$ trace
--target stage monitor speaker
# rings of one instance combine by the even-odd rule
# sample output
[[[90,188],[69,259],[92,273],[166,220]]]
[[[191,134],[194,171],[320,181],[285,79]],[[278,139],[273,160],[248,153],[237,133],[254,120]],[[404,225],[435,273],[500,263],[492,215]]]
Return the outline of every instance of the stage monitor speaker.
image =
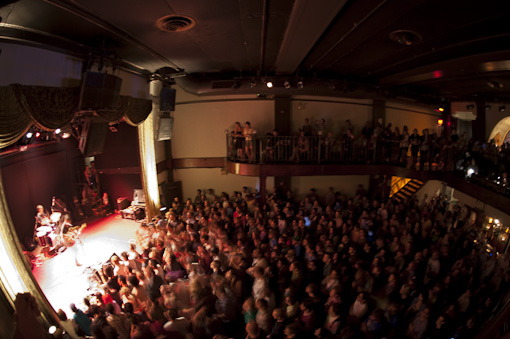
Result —
[[[163,112],[175,111],[175,106],[176,90],[171,88],[165,87],[164,86],[161,90],[160,97],[160,111]]]
[[[157,136],[157,141],[160,141],[169,140],[172,138],[172,134],[174,119],[173,117],[161,117],[163,118],[159,118],[159,122]]]
[[[86,72],[83,77],[82,87],[81,88],[79,109],[83,111],[113,110],[119,99],[122,79],[116,76],[110,74],[93,72]]]
[[[109,128],[109,124],[103,119],[96,117],[92,117],[84,122],[79,142],[79,148],[83,155],[87,157],[96,155],[102,153],[104,146],[105,141]]]

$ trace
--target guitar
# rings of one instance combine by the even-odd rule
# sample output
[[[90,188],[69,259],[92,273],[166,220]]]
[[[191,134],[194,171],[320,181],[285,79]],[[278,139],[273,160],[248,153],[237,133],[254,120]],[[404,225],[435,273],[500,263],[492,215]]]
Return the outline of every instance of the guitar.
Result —
[[[79,240],[82,232],[87,226],[87,225],[88,224],[84,223],[80,226],[71,227],[67,233],[63,235],[65,242],[71,244],[68,246],[72,246],[77,242],[75,241]]]

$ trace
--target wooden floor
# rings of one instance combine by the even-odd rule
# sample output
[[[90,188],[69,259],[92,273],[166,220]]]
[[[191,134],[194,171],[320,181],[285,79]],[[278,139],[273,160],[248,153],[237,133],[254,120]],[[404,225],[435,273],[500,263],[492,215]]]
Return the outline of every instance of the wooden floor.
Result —
[[[122,219],[120,215],[114,214],[87,224],[82,233],[82,246],[78,243],[53,257],[47,259],[41,254],[37,256],[36,267],[32,270],[35,277],[46,297],[55,310],[61,309],[65,311],[68,317],[72,316],[69,306],[72,302],[80,306],[85,296],[91,294],[95,285],[90,278],[91,268],[99,267],[115,253],[119,256],[121,252],[129,250],[129,239],[135,239],[135,232],[139,227],[139,223],[129,219]],[[41,248],[37,248],[33,254],[40,253]],[[81,266],[76,265],[77,258]]]

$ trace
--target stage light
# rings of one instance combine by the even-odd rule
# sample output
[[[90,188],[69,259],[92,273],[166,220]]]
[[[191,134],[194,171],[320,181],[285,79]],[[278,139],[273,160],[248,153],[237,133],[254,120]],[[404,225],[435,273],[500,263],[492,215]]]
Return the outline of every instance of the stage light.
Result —
[[[291,87],[290,83],[288,82],[290,81],[284,81],[284,86],[286,89],[290,89]]]
[[[38,132],[36,132],[35,137],[38,138],[42,135],[41,134],[38,130]]]
[[[270,81],[269,80],[266,84],[266,85],[268,88],[272,88],[273,87],[273,83]]]
[[[438,119],[437,122],[438,126],[442,126],[444,122],[443,119]]]
[[[439,107],[438,110],[440,112],[444,112],[444,108],[443,107]]]
[[[297,82],[297,86],[300,90],[301,89],[304,87],[303,81],[299,81]]]
[[[26,133],[26,138],[30,139],[31,137],[32,139],[33,133],[30,131]]]
[[[65,139],[69,138],[71,135],[71,133],[66,131],[62,133],[62,138]]]
[[[62,129],[58,128],[55,130],[55,134],[58,134],[56,135],[60,134],[61,130]]]
[[[49,327],[48,332],[49,334],[53,335],[56,331],[57,330],[56,326],[52,325],[54,326]]]
[[[502,106],[499,106],[499,110],[500,112],[504,112],[506,108],[503,104]]]

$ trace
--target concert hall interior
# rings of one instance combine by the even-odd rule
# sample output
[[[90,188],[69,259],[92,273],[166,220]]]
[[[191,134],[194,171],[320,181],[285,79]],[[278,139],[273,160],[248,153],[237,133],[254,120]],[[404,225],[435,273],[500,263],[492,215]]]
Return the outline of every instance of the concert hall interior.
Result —
[[[111,327],[119,338],[317,338],[373,337],[380,338],[501,337],[510,333],[507,320],[510,315],[510,131],[510,59],[508,55],[510,8],[503,0],[472,4],[457,1],[353,0],[279,0],[207,1],[163,0],[150,2],[81,0],[0,0],[0,338],[62,337],[63,331],[72,337],[101,338]],[[81,328],[76,315],[84,311],[94,330]],[[111,325],[117,315],[129,329]],[[176,319],[185,319],[186,329],[179,333]],[[38,325],[28,329],[19,325],[25,321]]]

